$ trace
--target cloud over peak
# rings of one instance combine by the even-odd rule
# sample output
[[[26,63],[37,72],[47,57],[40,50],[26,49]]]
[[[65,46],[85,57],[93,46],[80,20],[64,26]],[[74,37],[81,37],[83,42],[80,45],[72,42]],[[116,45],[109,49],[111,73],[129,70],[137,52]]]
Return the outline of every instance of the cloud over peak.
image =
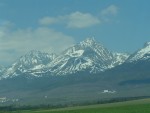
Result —
[[[84,28],[92,26],[100,23],[100,20],[96,17],[92,15],[89,13],[73,12],[75,13],[73,13],[68,16],[68,20],[69,20],[67,25],[69,26],[67,27],[76,28]]]
[[[44,52],[53,53],[51,52],[59,53],[61,52],[75,43],[74,38],[71,36],[66,35],[65,33],[69,28],[69,30],[80,29],[84,29],[89,28],[94,26],[104,24],[102,23],[108,22],[104,20],[108,20],[113,18],[111,17],[114,16],[118,13],[118,7],[114,5],[111,5],[100,11],[98,12],[102,15],[98,16],[97,16],[89,12],[86,12],[76,11],[68,14],[55,16],[46,16],[38,20],[39,25],[37,26],[39,27],[32,28],[31,26],[24,28],[16,28],[15,24],[8,21],[6,21],[0,20],[0,60],[1,58],[0,63],[6,64],[10,63],[20,56],[26,53],[31,50],[39,50]],[[62,31],[61,32],[53,29],[56,28],[59,28],[59,26]],[[55,28],[52,28],[52,24]]]
[[[39,24],[45,26],[49,26],[53,24],[59,24],[63,25],[68,28],[78,28],[78,29],[91,27],[103,23],[103,20],[102,20],[105,16],[105,20],[110,20],[111,18],[111,16],[113,16],[117,15],[118,11],[118,7],[115,5],[111,5],[109,6],[104,9],[100,11],[101,17],[96,16],[91,14],[92,13],[84,13],[79,11],[73,12],[69,14],[63,15],[59,15],[55,17],[49,16],[44,17],[39,20]]]
[[[31,29],[33,28],[19,29],[13,31],[8,28],[8,30],[3,30],[1,27],[0,32],[0,59],[3,59],[3,62],[7,64],[8,62],[8,64],[14,61],[15,59],[31,50],[39,50],[44,52],[53,53],[53,52],[58,53],[62,52],[65,49],[69,47],[75,43],[73,37],[64,34],[64,33],[56,31],[52,29],[45,27],[37,27],[39,28]],[[2,63],[1,61],[0,63]]]
[[[43,17],[43,18],[39,20],[39,24],[43,25],[47,25],[47,26],[49,25],[58,23],[65,24],[66,27],[73,28],[85,28],[93,26],[100,23],[100,19],[99,19],[95,16],[89,13],[84,13],[77,11],[78,12],[74,12],[70,14],[56,17]]]

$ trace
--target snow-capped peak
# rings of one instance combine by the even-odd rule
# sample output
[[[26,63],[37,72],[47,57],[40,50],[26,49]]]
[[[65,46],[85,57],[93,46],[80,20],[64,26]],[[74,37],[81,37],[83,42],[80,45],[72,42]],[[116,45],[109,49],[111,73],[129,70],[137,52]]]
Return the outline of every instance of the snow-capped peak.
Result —
[[[83,55],[84,51],[85,50],[76,50],[74,46],[72,49],[71,49],[66,52],[66,55],[70,55],[72,57],[79,57]]]
[[[145,43],[143,48],[139,50],[129,57],[128,62],[138,61],[139,60],[143,60],[150,59],[150,42],[146,42],[148,43]]]
[[[66,50],[59,56],[50,63],[47,68],[56,75],[63,75],[70,74],[82,71],[86,71],[92,73],[101,72],[113,67],[113,65],[112,65],[115,59],[113,58],[113,54],[105,48],[100,44],[96,42],[94,38],[87,38],[87,39],[83,41],[78,44],[74,45],[74,46],[69,48]]]
[[[144,47],[146,47],[150,46],[150,42],[146,42],[144,45]]]
[[[118,53],[114,52],[113,55],[115,59],[114,62],[114,66],[117,65],[119,65],[125,62],[130,55],[126,53]]]
[[[46,64],[55,58],[55,54],[50,54],[42,52],[35,50],[33,50],[29,52],[25,55],[20,58],[19,61],[25,65],[29,65],[27,66],[31,65],[35,64],[33,65],[40,64],[44,64],[45,65]]]
[[[3,78],[8,78],[6,77],[12,76],[10,77],[16,76],[21,73],[26,73],[30,72],[34,70],[40,69],[42,68],[50,62],[55,58],[55,55],[53,54],[44,53],[36,50],[33,50],[29,52],[23,56],[22,56],[14,63],[3,73]]]
[[[96,42],[94,38],[87,38],[87,39],[67,49],[57,56],[57,58],[55,54],[51,54],[45,53],[39,51],[33,50],[21,57],[13,64],[3,72],[2,77],[3,78],[12,77],[20,75],[32,75],[37,77],[41,77],[44,75],[65,75],[77,73],[81,72],[92,73],[102,72],[114,67],[123,63],[129,59],[131,61],[135,60],[142,59],[150,58],[150,42],[146,43],[145,46],[134,54],[129,57],[129,55],[125,53],[113,53],[107,49],[101,44],[97,42]]]
[[[89,46],[90,46],[96,43],[95,39],[94,38],[93,36],[92,38],[88,38],[81,42],[80,41],[80,45]]]

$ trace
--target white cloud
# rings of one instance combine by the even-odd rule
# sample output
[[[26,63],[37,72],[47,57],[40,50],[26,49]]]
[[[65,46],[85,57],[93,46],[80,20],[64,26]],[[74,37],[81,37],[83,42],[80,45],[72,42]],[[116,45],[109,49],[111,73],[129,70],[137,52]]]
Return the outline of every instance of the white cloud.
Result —
[[[45,17],[39,20],[39,24],[44,25],[50,25],[56,23],[54,24],[58,23],[65,24],[67,27],[72,28],[85,28],[93,26],[97,24],[100,24],[100,19],[99,19],[95,16],[93,16],[93,15],[89,13],[73,12],[73,13],[66,15],[55,17]]]
[[[56,17],[44,17],[39,20],[39,24],[42,25],[48,26],[52,24],[62,24],[69,28],[87,28],[101,23],[110,21],[112,17],[110,16],[113,16],[117,15],[118,11],[118,7],[115,5],[111,5],[107,7],[101,11],[100,12],[100,17],[95,16],[90,13],[83,13],[78,11],[70,13],[71,14],[64,15],[60,15]]]
[[[100,23],[100,20],[96,17],[92,15],[89,13],[73,12],[75,13],[73,13],[69,15],[68,16],[68,20],[69,20],[67,24],[68,27],[75,28],[84,28],[92,26]]]
[[[59,19],[52,17],[45,17],[39,20],[39,24],[44,25],[48,25],[56,23],[60,20]]]
[[[0,62],[7,63],[5,64],[12,62],[17,58],[31,50],[39,50],[44,52],[53,53],[51,52],[59,53],[73,44],[74,44],[74,39],[70,36],[68,36],[62,33],[63,32],[58,32],[48,28],[44,27],[38,27],[40,28],[32,29],[31,28],[25,29],[19,29],[15,31],[14,31],[3,29],[1,27],[0,32]]]
[[[105,16],[109,15],[113,15],[113,16],[117,14],[118,12],[118,7],[115,5],[111,5],[101,11],[101,15],[107,15]]]

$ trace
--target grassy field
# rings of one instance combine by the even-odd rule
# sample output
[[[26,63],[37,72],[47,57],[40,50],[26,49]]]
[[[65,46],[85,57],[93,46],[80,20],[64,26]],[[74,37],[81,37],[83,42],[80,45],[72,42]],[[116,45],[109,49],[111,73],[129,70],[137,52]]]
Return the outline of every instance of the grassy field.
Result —
[[[120,102],[108,104],[92,105],[86,106],[70,107],[66,108],[52,109],[47,109],[41,110],[43,109],[35,110],[27,110],[21,111],[7,112],[3,112],[1,111],[0,113],[150,113],[150,99],[143,99],[139,100],[129,101],[124,102]]]

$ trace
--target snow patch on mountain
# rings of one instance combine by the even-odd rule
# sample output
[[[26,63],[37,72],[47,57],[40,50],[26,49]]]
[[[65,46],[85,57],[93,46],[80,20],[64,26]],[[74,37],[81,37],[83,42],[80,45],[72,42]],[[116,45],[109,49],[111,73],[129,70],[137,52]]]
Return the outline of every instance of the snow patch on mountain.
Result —
[[[96,42],[94,38],[87,38],[87,39],[67,49],[57,56],[54,54],[49,54],[34,50],[19,58],[18,60],[5,70],[0,78],[10,78],[21,75],[27,75],[37,77],[41,77],[45,75],[61,76],[62,75],[74,74],[79,72],[94,73],[102,72],[121,64],[127,59],[129,55],[128,54],[120,53],[112,53],[101,44],[97,42]]]
[[[72,57],[78,57],[82,56],[82,55],[84,52],[84,50],[75,50],[75,47],[71,48],[73,49],[67,50],[69,51],[65,54],[68,55]]]
[[[90,38],[88,38],[85,40],[81,42],[80,43],[81,46],[87,46],[85,47],[90,46],[91,46],[97,42],[95,41],[94,37]]]
[[[94,38],[89,38],[81,42],[80,43],[73,46],[66,50],[59,56],[47,65],[47,69],[44,70],[50,69],[49,70],[49,72],[53,73],[55,75],[61,75],[72,74],[77,72],[84,71],[91,73],[95,73],[104,71],[113,67],[114,67],[114,64],[115,60],[113,54],[109,51],[102,45],[96,42]],[[116,63],[115,65],[117,65],[117,61]]]
[[[41,69],[46,65],[41,64],[36,66],[35,66],[29,70],[36,70]]]
[[[7,69],[7,70],[3,72],[3,74],[1,78],[14,77],[19,75],[20,74],[26,73],[30,73],[31,71],[40,69],[46,65],[50,62],[55,58],[55,55],[53,54],[43,53],[39,51],[33,50],[31,51],[25,55],[21,57],[14,63],[8,68]]]
[[[150,59],[150,42],[146,42],[148,43],[145,43],[144,47],[136,52],[132,55],[129,57],[128,62],[132,62],[140,60],[145,60]]]
[[[115,59],[113,63],[113,66],[120,65],[126,61],[130,55],[126,53],[118,53],[114,52],[113,55]]]

